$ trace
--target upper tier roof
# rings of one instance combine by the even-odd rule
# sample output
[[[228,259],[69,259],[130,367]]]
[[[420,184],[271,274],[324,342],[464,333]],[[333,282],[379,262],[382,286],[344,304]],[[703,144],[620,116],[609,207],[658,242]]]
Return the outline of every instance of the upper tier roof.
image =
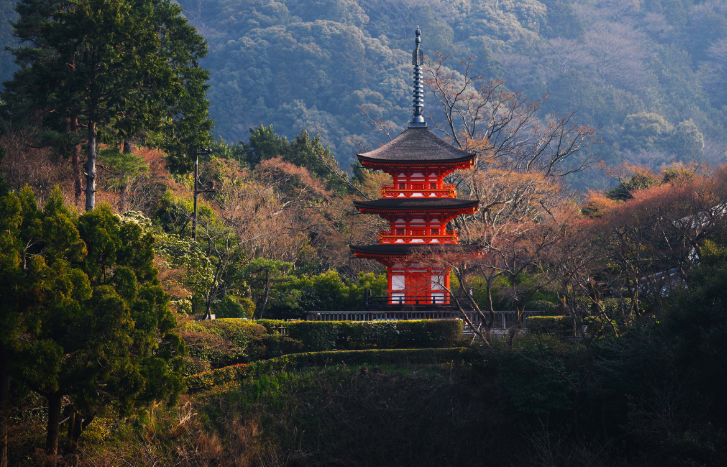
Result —
[[[452,146],[425,127],[426,128],[408,128],[393,140],[377,149],[358,155],[360,161],[397,161],[404,162],[431,161],[454,162],[475,158],[475,154],[463,151]]]

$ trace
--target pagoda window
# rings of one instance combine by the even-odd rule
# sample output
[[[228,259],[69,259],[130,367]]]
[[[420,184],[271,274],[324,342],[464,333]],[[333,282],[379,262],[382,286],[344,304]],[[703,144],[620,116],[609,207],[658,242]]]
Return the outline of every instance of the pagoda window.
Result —
[[[439,229],[432,229],[431,234],[434,235],[439,235]]]
[[[437,189],[437,184],[435,183],[430,183],[430,189]]]
[[[406,183],[399,183],[399,189],[406,189]]]
[[[405,235],[405,229],[401,228],[397,228],[396,231],[396,235]]]

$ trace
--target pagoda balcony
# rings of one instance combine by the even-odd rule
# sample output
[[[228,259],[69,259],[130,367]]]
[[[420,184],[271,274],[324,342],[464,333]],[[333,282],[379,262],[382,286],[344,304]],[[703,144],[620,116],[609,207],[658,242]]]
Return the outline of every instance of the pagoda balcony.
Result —
[[[432,244],[430,243],[449,244],[454,244],[458,243],[458,230],[446,230],[443,235],[396,235],[389,231],[379,231],[378,242],[382,244],[405,243],[403,244],[417,243]]]
[[[381,198],[410,198],[414,197],[421,198],[456,198],[457,193],[454,185],[445,185],[440,189],[402,189],[396,188],[396,185],[382,185],[381,192]]]

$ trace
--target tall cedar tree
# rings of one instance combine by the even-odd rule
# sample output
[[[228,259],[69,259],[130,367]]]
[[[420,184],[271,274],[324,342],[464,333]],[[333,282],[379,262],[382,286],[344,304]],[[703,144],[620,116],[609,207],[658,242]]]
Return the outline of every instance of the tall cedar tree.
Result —
[[[27,386],[48,400],[48,415],[46,453],[53,456],[57,455],[63,396],[68,396],[73,404],[75,424],[71,437],[72,448],[82,429],[105,407],[113,407],[125,414],[137,403],[175,397],[185,387],[179,371],[184,345],[178,336],[172,333],[175,320],[168,306],[169,298],[161,289],[153,263],[153,236],[144,235],[137,224],[121,222],[105,205],[76,218],[64,206],[60,191],[56,189],[42,209],[38,208],[32,191],[26,187],[18,194],[10,194],[0,198],[0,268],[0,320],[3,324],[0,334],[0,394],[4,397],[0,404],[6,405],[10,380]],[[0,420],[0,426],[5,431],[6,421]]]
[[[207,52],[206,42],[181,15],[181,7],[166,0],[22,0],[16,9],[21,18],[14,24],[15,35],[26,46],[13,50],[20,69],[6,85],[7,91],[5,96],[15,117],[39,114],[45,127],[66,135],[65,141],[71,148],[72,162],[76,165],[81,140],[79,130],[85,127],[87,158],[84,168],[86,173],[86,210],[94,209],[95,201],[97,139],[101,133],[112,138],[129,139],[143,133],[152,133],[150,140],[170,151],[170,168],[177,171],[189,170],[191,163],[186,156],[189,149],[208,144],[212,127],[205,97],[209,73],[198,65]]]

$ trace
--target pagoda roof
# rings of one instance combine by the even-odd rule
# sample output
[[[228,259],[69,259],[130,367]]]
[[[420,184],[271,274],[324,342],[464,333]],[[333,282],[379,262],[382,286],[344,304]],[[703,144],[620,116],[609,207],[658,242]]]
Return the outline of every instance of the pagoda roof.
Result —
[[[398,136],[384,145],[376,149],[356,156],[362,162],[400,162],[404,163],[427,162],[457,162],[466,161],[474,158],[475,154],[458,149],[449,144],[426,127],[409,127]]]
[[[479,200],[464,200],[453,198],[385,198],[369,201],[353,201],[355,208],[362,209],[380,211],[427,211],[436,212],[477,208],[479,204]]]
[[[476,248],[470,245],[448,244],[423,244],[425,243],[403,244],[384,244],[362,245],[350,245],[349,248],[354,254],[392,256],[407,256],[417,252],[417,251],[430,252],[435,254],[443,252],[447,250],[454,251],[475,252]]]

